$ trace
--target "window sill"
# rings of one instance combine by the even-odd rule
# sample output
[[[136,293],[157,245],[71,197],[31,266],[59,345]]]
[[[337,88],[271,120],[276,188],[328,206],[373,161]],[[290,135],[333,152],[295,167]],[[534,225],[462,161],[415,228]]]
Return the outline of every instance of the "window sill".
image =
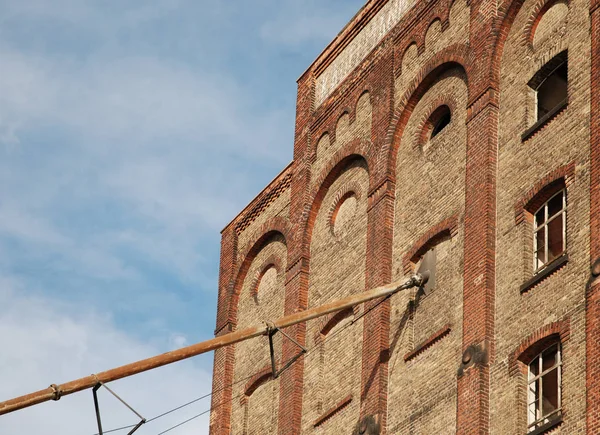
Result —
[[[522,135],[522,142],[524,142],[530,138],[543,127],[547,124],[557,115],[565,109],[568,105],[568,98],[560,103],[553,109],[536,122],[533,126],[526,130]]]
[[[335,414],[345,407],[351,403],[353,396],[349,395],[332,408],[330,409],[313,423],[313,427],[317,427],[321,425]]]
[[[564,253],[559,257],[554,260],[550,263],[544,268],[538,272],[524,283],[520,286],[520,293],[523,294],[555,272],[565,265],[568,261],[568,254]]]
[[[540,435],[544,434],[553,429],[559,426],[563,422],[562,415],[558,415],[557,417],[545,424],[539,427],[532,431],[527,433],[527,435]]]

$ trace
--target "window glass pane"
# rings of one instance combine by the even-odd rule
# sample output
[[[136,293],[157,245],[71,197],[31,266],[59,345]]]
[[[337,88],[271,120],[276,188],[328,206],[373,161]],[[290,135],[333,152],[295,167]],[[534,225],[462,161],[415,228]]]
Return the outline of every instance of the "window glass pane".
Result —
[[[546,227],[542,227],[541,229],[536,232],[536,250],[535,254],[536,262],[536,269],[542,266],[546,263],[545,246],[545,235]]]
[[[547,415],[552,412],[558,409],[559,405],[558,367],[548,373],[542,377],[542,415]]]
[[[540,380],[536,380],[536,381],[530,384],[528,390],[528,403],[529,401],[528,410],[528,423],[532,423],[541,417],[539,406],[539,386]]]
[[[562,210],[563,206],[563,198],[564,192],[561,192],[561,193],[553,197],[548,203],[548,220]]]
[[[539,357],[537,357],[530,363],[529,368],[530,380],[536,377],[539,373]]]
[[[536,227],[544,223],[545,221],[545,211],[546,207],[544,205],[535,215],[535,223]]]
[[[542,367],[542,371],[545,371],[551,368],[555,365],[557,364],[557,355],[558,345],[555,345],[543,352],[542,357],[543,363]]]
[[[564,214],[560,214],[547,225],[548,231],[548,257],[547,261],[549,262],[561,255],[563,251],[563,224]]]

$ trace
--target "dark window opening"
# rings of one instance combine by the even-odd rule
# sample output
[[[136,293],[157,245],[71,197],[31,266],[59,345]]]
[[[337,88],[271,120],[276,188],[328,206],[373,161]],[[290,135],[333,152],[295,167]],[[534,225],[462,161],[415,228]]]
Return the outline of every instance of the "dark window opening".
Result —
[[[433,138],[439,134],[444,128],[450,124],[451,120],[451,112],[447,106],[442,106],[434,112],[435,117],[432,115],[432,124],[433,126],[431,134],[431,138]]]
[[[549,75],[544,80],[537,89],[537,118],[538,120],[542,118],[559,106],[568,98],[568,67],[566,61],[559,66]]]
[[[532,108],[535,116],[535,124],[533,128],[538,128],[546,122],[568,104],[568,52],[565,50],[555,56],[542,67],[536,73],[528,82],[528,86],[532,89],[535,96],[535,106]]]

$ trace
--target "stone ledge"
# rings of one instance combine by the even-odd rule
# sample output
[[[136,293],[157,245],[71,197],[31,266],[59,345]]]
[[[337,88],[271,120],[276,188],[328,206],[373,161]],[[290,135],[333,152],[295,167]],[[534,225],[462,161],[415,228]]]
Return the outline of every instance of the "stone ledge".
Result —
[[[352,401],[353,397],[352,395],[348,395],[347,397],[342,400],[332,408],[325,413],[320,417],[313,423],[313,427],[318,427],[331,417],[342,409],[346,407]]]
[[[553,109],[536,122],[533,126],[526,130],[522,135],[522,142],[524,142],[530,138],[547,124],[565,109],[567,108],[568,104],[568,98],[560,103]]]
[[[562,424],[563,420],[562,415],[562,413],[560,413],[550,421],[547,423],[527,433],[526,435],[542,435],[555,428]]]
[[[412,352],[407,353],[404,357],[404,361],[407,362],[415,358],[419,354],[427,349],[447,335],[451,332],[451,328],[449,324],[448,324],[434,334],[429,338],[416,347]]]
[[[568,262],[569,258],[566,252],[559,257],[554,260],[550,263],[543,269],[536,274],[521,285],[520,290],[521,294],[525,293],[555,272],[561,268]]]

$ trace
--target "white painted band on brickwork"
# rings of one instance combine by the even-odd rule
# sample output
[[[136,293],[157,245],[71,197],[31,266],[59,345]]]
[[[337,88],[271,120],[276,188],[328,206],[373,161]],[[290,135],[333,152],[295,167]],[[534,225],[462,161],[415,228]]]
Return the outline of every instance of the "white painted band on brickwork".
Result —
[[[359,64],[400,20],[410,8],[416,4],[416,0],[390,0],[365,26],[356,36],[327,67],[318,77],[316,81],[315,102],[316,106],[320,105],[346,77]]]

